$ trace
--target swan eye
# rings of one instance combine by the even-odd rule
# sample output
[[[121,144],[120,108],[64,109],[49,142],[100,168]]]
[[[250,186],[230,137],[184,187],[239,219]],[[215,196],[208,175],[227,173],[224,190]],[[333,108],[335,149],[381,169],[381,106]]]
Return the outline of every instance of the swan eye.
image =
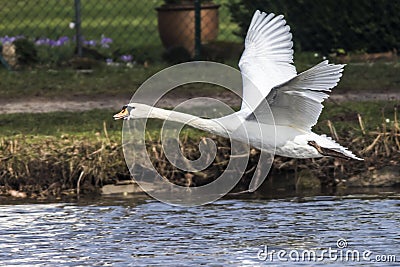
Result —
[[[135,109],[135,107],[127,105],[125,105],[121,108],[123,109],[121,110],[128,109],[128,111],[133,110],[131,109]]]

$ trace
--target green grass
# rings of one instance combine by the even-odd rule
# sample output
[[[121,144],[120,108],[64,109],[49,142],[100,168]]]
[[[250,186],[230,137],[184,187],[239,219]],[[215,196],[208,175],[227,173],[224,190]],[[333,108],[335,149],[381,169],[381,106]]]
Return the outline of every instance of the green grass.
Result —
[[[344,74],[339,85],[339,88],[344,88],[354,90],[368,90],[372,92],[377,93],[381,92],[385,90],[396,90],[400,89],[400,62],[394,63],[356,64],[349,64],[346,66]]]
[[[112,116],[115,111],[107,110],[90,110],[92,111],[80,112],[60,112],[31,114],[23,114],[19,113],[15,114],[0,115],[0,131],[4,136],[21,135],[31,135],[54,136],[61,137],[59,136],[67,134],[82,135],[87,135],[89,136],[104,131],[103,123],[106,123],[107,130],[110,134],[113,133],[120,135],[122,126],[121,121],[113,121]]]
[[[42,69],[28,70],[17,72],[9,72],[0,67],[0,99],[18,98],[22,96],[30,98],[35,96],[48,97],[55,97],[70,98],[76,96],[102,97],[112,95],[119,95],[130,96],[144,81],[157,72],[168,66],[164,64],[151,64],[147,69],[140,66],[131,68],[101,67],[95,68],[93,72],[88,74],[84,74],[68,68],[64,68],[52,70]],[[363,91],[380,93],[388,90],[395,91],[400,88],[400,63],[376,63],[362,65],[348,64],[345,69],[344,74],[338,86],[335,90],[340,92]],[[190,93],[201,92],[205,90],[220,92],[221,89],[210,89],[209,85],[201,86],[196,89],[190,88]],[[308,68],[310,64],[303,63],[296,61],[299,71]],[[228,64],[235,67],[237,63],[229,60]]]
[[[9,72],[4,69],[0,69],[0,99],[16,99],[23,96],[28,99],[34,97],[60,98],[67,99],[76,99],[81,96],[97,98],[102,98],[119,95],[126,97],[130,97],[141,84],[157,72],[162,70],[168,65],[160,64],[156,64],[146,68],[139,66],[131,68],[119,67],[103,67],[95,68],[93,72],[89,73],[80,73],[75,70],[66,68],[50,70],[43,69],[27,70],[19,72]],[[190,84],[182,86],[175,94],[184,96],[190,94],[201,96],[200,95],[205,93],[209,95],[215,93],[222,92],[227,89],[210,84]]]
[[[58,138],[68,136],[83,137],[96,140],[99,135],[104,135],[105,129],[112,140],[119,140],[121,137],[123,121],[119,120],[115,121],[112,117],[116,110],[93,110],[83,112],[60,112],[29,114],[4,114],[0,115],[0,128],[1,136],[5,137],[20,136],[36,136],[43,140],[50,136]],[[159,120],[149,120],[146,127],[150,137],[156,140],[160,138],[160,132],[163,122]],[[193,138],[200,138],[204,133],[190,127],[185,127],[180,136],[190,135]]]
[[[342,77],[337,88],[339,89],[363,91],[368,91],[378,93],[383,91],[381,90],[395,90],[400,89],[400,61],[396,60],[397,61],[383,62],[348,63],[345,67]],[[298,72],[303,71],[321,62],[323,59],[319,53],[315,57],[315,53],[307,52],[295,52],[294,59]]]
[[[112,116],[116,110],[94,110],[82,112],[58,112],[38,114],[4,114],[0,115],[0,131],[2,136],[25,135],[54,136],[59,137],[66,134],[75,135],[95,136],[97,133],[104,133],[104,123],[109,134],[113,136],[121,136],[122,121],[113,121]],[[360,114],[367,130],[376,130],[377,127],[381,127],[383,122],[387,119],[389,120],[388,126],[394,121],[394,111],[398,104],[394,102],[352,102],[338,105],[331,103],[327,103],[320,118],[319,122],[315,128],[317,132],[329,134],[329,130],[326,123],[329,119],[340,133],[352,132],[356,134],[362,133],[358,120],[357,113]],[[148,127],[150,133],[154,138],[158,138],[159,132],[163,122],[159,120],[149,120]],[[197,138],[204,134],[186,126],[184,133]]]
[[[96,69],[91,73],[86,74],[77,72],[76,70],[70,69],[45,70],[45,69],[28,70],[20,72],[9,72],[4,69],[0,69],[0,98],[35,97],[35,96],[48,97],[60,97],[67,98],[77,96],[96,96],[119,95],[119,94],[130,95],[149,77],[164,67],[164,65],[157,65],[149,68],[138,67],[130,68],[101,67]]]
[[[375,131],[379,128],[381,130],[384,124],[388,129],[393,125],[395,118],[395,112],[399,107],[399,103],[394,101],[368,101],[366,102],[348,102],[339,104],[329,103],[325,103],[325,106],[317,124],[314,129],[316,132],[329,134],[330,130],[328,126],[328,120],[331,122],[339,134],[345,135],[349,134],[356,135],[362,134],[362,130],[360,124],[358,114],[359,114],[366,131]],[[397,114],[398,119],[399,114]]]

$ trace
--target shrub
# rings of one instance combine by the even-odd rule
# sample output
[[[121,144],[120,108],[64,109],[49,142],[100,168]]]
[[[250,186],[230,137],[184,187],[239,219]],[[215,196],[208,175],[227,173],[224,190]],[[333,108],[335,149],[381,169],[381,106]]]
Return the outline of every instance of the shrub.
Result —
[[[239,24],[241,32],[235,33],[241,36],[245,36],[248,27],[253,13],[257,9],[264,11],[268,13],[283,14],[292,30],[296,50],[309,51],[315,51],[326,53],[339,49],[343,49],[347,51],[382,52],[394,49],[399,50],[400,46],[400,1],[384,0],[326,0],[322,1],[318,0],[257,0],[253,1],[239,0],[228,5],[231,12],[233,21]]]
[[[38,61],[37,50],[33,42],[29,41],[28,39],[22,38],[14,41],[13,44],[15,45],[18,62],[18,64],[25,65],[35,64]]]

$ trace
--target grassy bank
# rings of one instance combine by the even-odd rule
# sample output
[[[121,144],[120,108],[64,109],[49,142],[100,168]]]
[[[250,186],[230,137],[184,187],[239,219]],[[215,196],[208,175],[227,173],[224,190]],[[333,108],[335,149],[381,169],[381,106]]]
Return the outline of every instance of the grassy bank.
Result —
[[[159,63],[154,65],[150,64],[146,69],[141,66],[136,66],[129,68],[98,66],[90,73],[80,73],[73,69],[66,68],[53,70],[43,69],[28,70],[17,72],[9,72],[0,67],[0,99],[20,98],[23,94],[24,97],[51,97],[70,98],[83,96],[94,97],[105,97],[111,95],[122,95],[131,96],[136,89],[147,79],[154,74],[167,66]],[[350,64],[345,68],[345,72],[337,88],[333,89],[337,92],[375,92],[396,91],[400,86],[400,63],[393,63],[355,64]],[[301,58],[296,63],[300,72],[306,69],[316,62],[318,62],[322,59],[305,59]],[[234,59],[225,63],[237,68],[237,63]],[[199,91],[204,91],[202,87]]]
[[[0,163],[0,183],[2,195],[7,195],[11,192],[24,192],[28,197],[39,198],[70,196],[76,196],[78,188],[80,194],[96,193],[102,185],[113,183],[118,180],[129,179],[130,176],[124,161],[121,144],[121,121],[112,121],[112,112],[104,109],[78,113],[18,114],[0,115]],[[384,166],[395,166],[399,164],[400,132],[397,110],[398,103],[382,102],[366,102],[362,103],[327,104],[319,122],[314,129],[320,133],[325,133],[338,139],[341,144],[348,147],[358,155],[365,158],[365,162],[346,161],[329,158],[313,160],[299,160],[277,157],[270,175],[274,177],[291,174],[291,175],[304,174],[303,169],[318,181],[316,186],[334,187],[342,181],[356,175],[378,169]],[[204,171],[190,175],[177,170],[164,158],[159,140],[160,121],[152,121],[149,125],[147,148],[154,165],[165,177],[178,184],[187,185],[190,176],[190,185],[199,185],[209,182],[224,171],[229,156],[226,149],[217,153],[217,158],[211,166]],[[198,144],[204,133],[188,128],[182,135],[182,150],[191,160],[199,157]],[[257,161],[258,151],[254,150],[248,166],[248,171],[238,186],[245,189],[252,175],[252,169]],[[228,140],[208,135],[216,142],[218,147],[226,148],[230,145]]]
[[[82,73],[70,68],[53,70],[43,69],[28,70],[17,72],[9,72],[4,69],[0,68],[0,99],[20,98],[21,96],[28,97],[51,97],[70,98],[82,96],[99,97],[97,96],[105,97],[109,95],[126,95],[130,96],[146,79],[155,73],[163,69],[166,66],[158,64],[149,68],[137,67],[131,68],[105,67],[98,67],[91,73]]]

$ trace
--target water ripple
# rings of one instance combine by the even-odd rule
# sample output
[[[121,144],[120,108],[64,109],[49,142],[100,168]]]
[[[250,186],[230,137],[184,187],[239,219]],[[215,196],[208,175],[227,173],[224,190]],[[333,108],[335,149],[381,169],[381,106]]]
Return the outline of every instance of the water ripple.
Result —
[[[295,199],[273,200],[242,200],[238,199],[222,200],[205,206],[186,208],[170,206],[150,199],[137,201],[133,200],[103,201],[81,204],[71,203],[8,205],[0,205],[0,254],[1,264],[8,266],[56,266],[180,266],[184,265],[243,266],[265,266],[266,262],[260,261],[257,257],[258,251],[266,245],[271,249],[280,250],[303,250],[337,248],[336,241],[340,238],[346,239],[348,248],[360,250],[370,249],[375,254],[396,254],[399,261],[400,241],[399,234],[400,216],[398,211],[400,203],[399,198],[347,198],[323,197],[299,201]],[[341,266],[342,262],[328,262],[332,265]],[[362,262],[351,262],[352,265],[362,265]]]

